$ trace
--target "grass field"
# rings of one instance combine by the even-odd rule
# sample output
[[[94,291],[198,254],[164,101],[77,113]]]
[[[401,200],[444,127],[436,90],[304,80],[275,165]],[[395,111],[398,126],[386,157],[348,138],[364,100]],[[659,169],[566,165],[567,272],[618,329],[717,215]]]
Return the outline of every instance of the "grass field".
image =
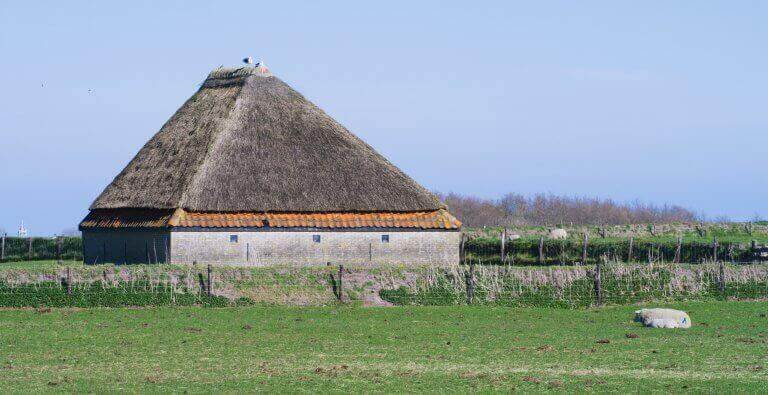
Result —
[[[313,308],[265,307],[210,309],[205,308],[0,310],[0,392],[66,391],[281,391],[453,392],[464,391],[640,391],[759,392],[768,391],[768,307],[765,302],[710,302],[675,304],[690,312],[695,326],[688,330],[646,329],[631,321],[635,305],[591,310],[520,309],[485,307],[405,307],[385,308],[319,307]]]

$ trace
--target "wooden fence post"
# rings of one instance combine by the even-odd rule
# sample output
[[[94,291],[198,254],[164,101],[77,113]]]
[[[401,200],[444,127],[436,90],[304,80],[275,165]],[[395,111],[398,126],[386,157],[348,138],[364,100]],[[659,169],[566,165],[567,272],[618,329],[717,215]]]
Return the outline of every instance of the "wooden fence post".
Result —
[[[0,250],[0,260],[4,260],[5,258],[5,242],[7,234],[8,233],[4,233],[2,236],[2,240]]]
[[[597,306],[602,306],[603,302],[602,283],[601,279],[602,273],[602,264],[599,259],[596,264],[594,275],[594,286]]]
[[[212,296],[212,268],[211,264],[208,264],[207,269],[207,277],[206,292],[208,296]]]
[[[544,261],[544,238],[542,235],[539,240],[538,251],[538,263],[543,265]]]
[[[28,260],[32,260],[33,254],[33,238],[30,236],[28,239]]]
[[[500,252],[501,262],[504,263],[505,261],[505,244],[507,235],[507,231],[505,227],[501,233],[500,237],[501,239],[501,243]]]
[[[653,264],[653,253],[652,251],[654,247],[654,245],[655,244],[651,243],[648,249],[648,257],[647,255],[648,264],[651,265]]]
[[[719,280],[718,282],[719,290],[722,296],[724,296],[725,292],[725,273],[724,262],[720,260],[719,269]]]
[[[713,236],[713,241],[712,245],[713,253],[713,262],[717,262],[718,260],[718,246],[717,237],[715,236]]]
[[[734,248],[733,243],[728,243],[728,250],[727,248],[728,254],[729,262],[734,263]]]
[[[628,251],[627,259],[627,263],[631,262],[632,260],[633,247],[634,241],[634,237],[632,236],[630,236]]]
[[[158,263],[157,250],[156,245],[156,241],[154,237],[152,238],[153,244],[154,262],[156,264]]]
[[[66,276],[66,280],[67,290],[66,288],[67,295],[71,295],[72,293],[72,282],[71,267],[67,265]]]
[[[677,240],[676,248],[673,260],[673,263],[679,263],[681,259],[681,257],[682,237],[678,235]]]
[[[467,304],[472,304],[474,299],[475,277],[474,279],[475,263],[471,261],[468,274],[466,276],[467,300]]]
[[[343,302],[343,265],[341,264],[339,265],[338,274],[338,299]]]
[[[465,261],[466,256],[465,255],[465,251],[466,235],[462,232],[461,236],[459,248],[459,254],[460,264],[464,263]]]
[[[56,258],[57,264],[61,264],[62,262],[61,258],[62,246],[62,237],[57,235],[56,240]]]
[[[587,261],[587,253],[589,236],[587,231],[586,233],[585,231],[583,239],[582,256],[582,265],[586,265]]]
[[[164,239],[164,247],[165,251],[164,258],[164,262],[162,263],[170,263],[169,251],[170,237]]]

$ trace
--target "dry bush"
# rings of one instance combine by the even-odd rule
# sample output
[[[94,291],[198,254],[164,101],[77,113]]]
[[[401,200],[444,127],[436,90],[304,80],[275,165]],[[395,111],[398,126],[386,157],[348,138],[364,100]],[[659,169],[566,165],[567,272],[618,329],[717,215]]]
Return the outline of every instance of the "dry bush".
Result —
[[[523,225],[542,226],[562,224],[585,225],[620,225],[642,223],[658,224],[676,222],[693,222],[701,219],[695,213],[680,206],[664,204],[660,206],[636,201],[629,203],[621,203],[608,199],[561,196],[549,194],[539,194],[528,196],[509,192],[500,199],[485,199],[469,195],[436,193],[440,198],[465,225],[473,227],[486,226],[518,226]]]

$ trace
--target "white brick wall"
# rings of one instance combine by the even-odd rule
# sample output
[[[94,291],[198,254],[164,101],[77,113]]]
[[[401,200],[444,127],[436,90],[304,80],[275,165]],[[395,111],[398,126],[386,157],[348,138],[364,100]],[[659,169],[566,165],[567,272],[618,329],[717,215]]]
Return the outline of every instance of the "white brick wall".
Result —
[[[308,231],[285,232],[281,231],[172,231],[171,236],[171,259],[173,263],[206,263],[251,266],[286,265],[325,265],[327,261],[336,264],[358,265],[371,264],[452,264],[459,261],[460,232],[452,231],[422,231],[418,232],[406,231],[352,231],[348,232]],[[381,235],[389,235],[389,243],[382,243]],[[235,243],[230,242],[230,235],[236,235],[239,240]],[[320,235],[321,240],[318,244],[313,241],[313,235]]]

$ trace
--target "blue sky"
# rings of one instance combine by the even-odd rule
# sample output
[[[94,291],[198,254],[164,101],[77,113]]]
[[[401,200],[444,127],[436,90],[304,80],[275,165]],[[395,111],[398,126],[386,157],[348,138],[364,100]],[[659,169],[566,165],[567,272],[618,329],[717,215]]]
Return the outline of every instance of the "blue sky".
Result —
[[[509,191],[527,194],[539,192],[680,204],[711,216],[727,215],[739,220],[768,215],[768,110],[768,23],[768,3],[764,2],[432,2],[226,2],[226,7],[206,2],[15,2],[0,0],[0,227],[13,234],[22,219],[34,235],[51,235],[76,226],[92,201],[143,145],[195,90],[210,70],[221,65],[236,65],[245,55],[264,60],[272,71],[321,107],[429,189],[467,193],[493,198]]]

